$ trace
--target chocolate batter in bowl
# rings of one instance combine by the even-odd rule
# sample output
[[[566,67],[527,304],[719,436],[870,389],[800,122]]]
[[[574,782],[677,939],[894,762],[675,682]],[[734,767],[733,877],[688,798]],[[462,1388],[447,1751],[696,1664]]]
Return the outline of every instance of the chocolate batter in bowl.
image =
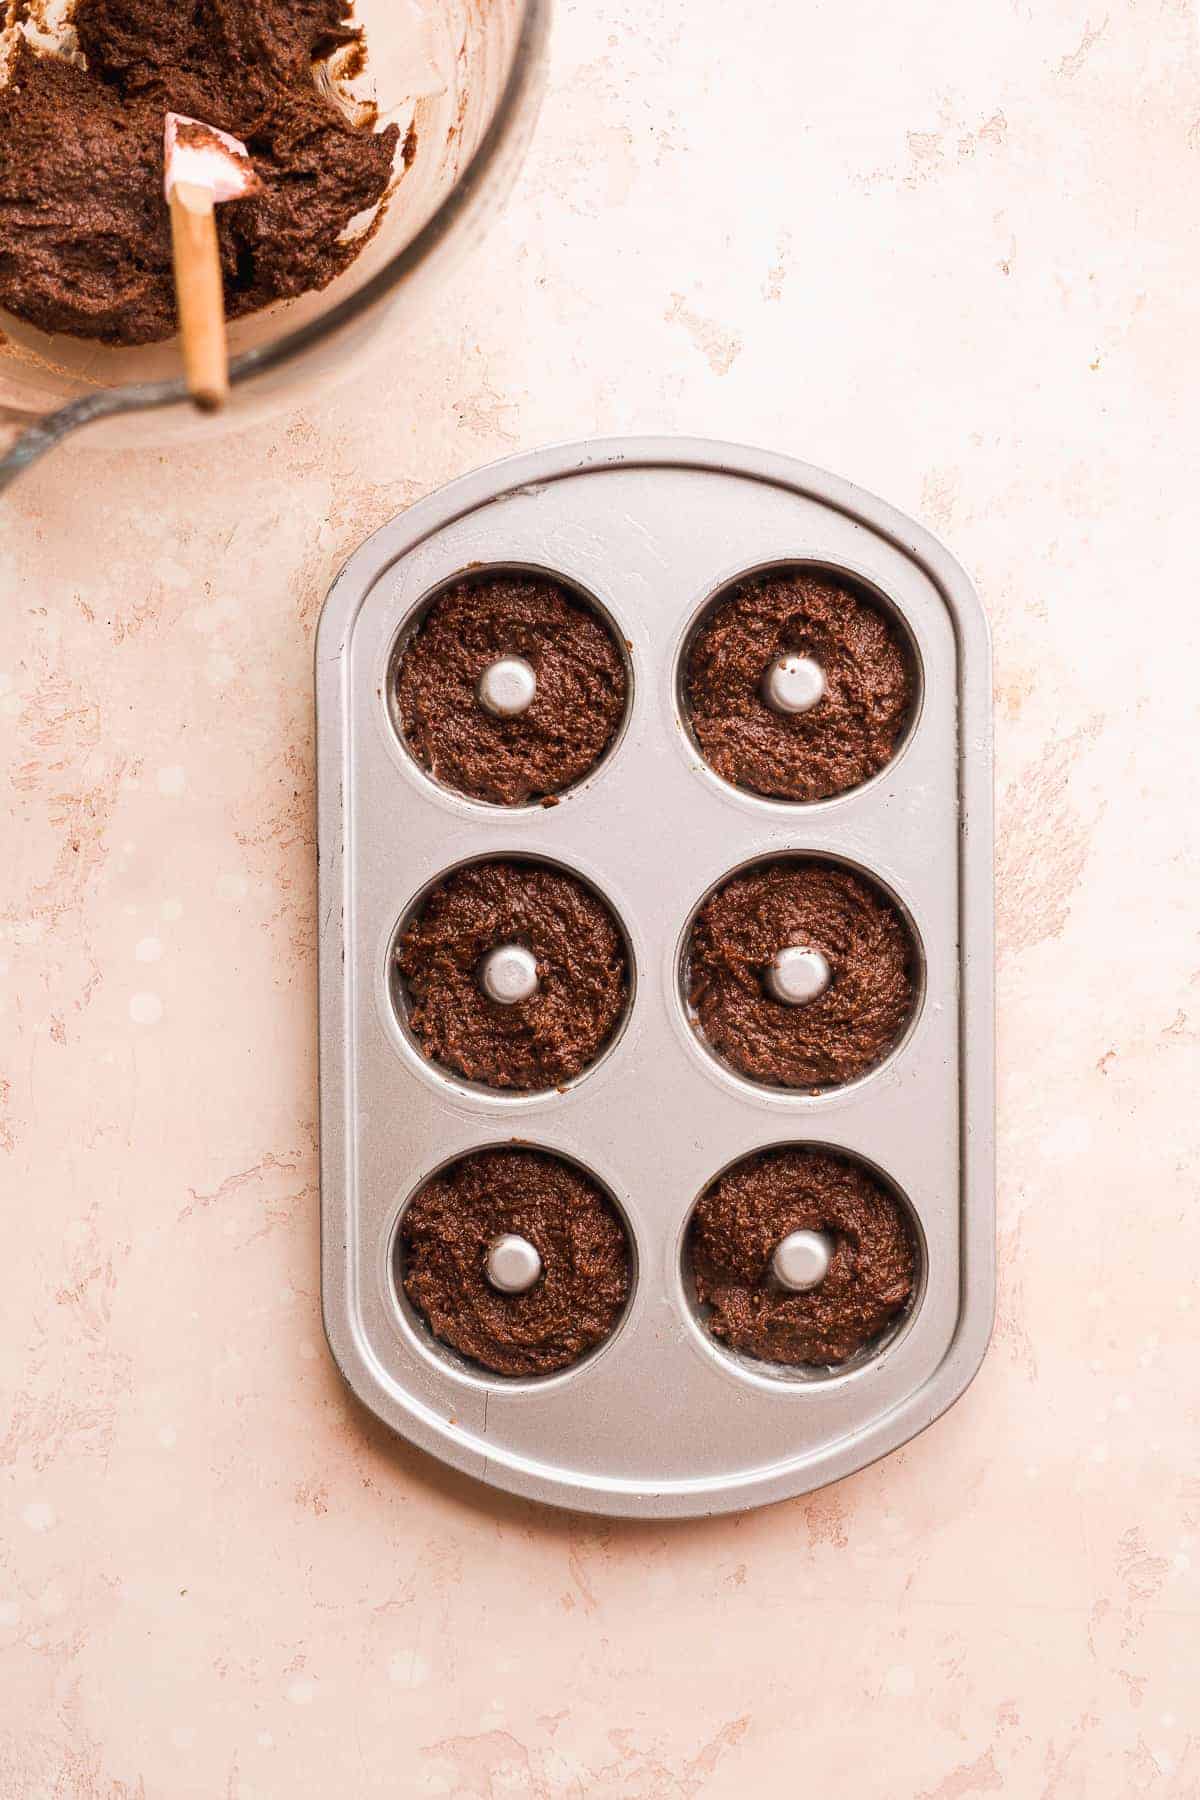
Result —
[[[895,757],[915,719],[920,693],[919,667],[913,644],[892,605],[851,574],[812,563],[771,567],[733,583],[708,603],[685,645],[680,674],[680,704],[684,720],[706,762],[725,782],[752,794],[785,801],[814,802],[847,793],[879,774]]]
[[[609,1339],[625,1312],[635,1276],[631,1236],[613,1199],[590,1174],[569,1160],[537,1148],[505,1146],[468,1153],[438,1170],[416,1193],[401,1214],[394,1246],[397,1291],[436,1340],[491,1374],[512,1378],[552,1375],[577,1364]]]
[[[922,987],[920,954],[914,929],[896,901],[871,876],[840,861],[797,854],[744,866],[708,893],[696,911],[686,938],[681,967],[681,985],[686,1009],[707,1049],[736,1073],[764,1086],[817,1094],[846,1085],[875,1069],[897,1049],[914,1020]]]
[[[391,334],[380,329],[404,307],[411,319],[446,264],[500,207],[531,131],[541,93],[550,0],[410,0],[356,0],[354,20],[365,32],[367,55],[360,68],[351,45],[318,70],[318,81],[330,81],[348,121],[362,120],[373,107],[377,125],[391,128],[393,193],[358,254],[322,288],[301,292],[303,271],[281,299],[233,321],[230,332],[234,402],[217,420],[198,420],[187,406],[175,344],[116,346],[38,328],[7,313],[0,314],[0,454],[10,445],[2,426],[66,408],[0,467],[0,483],[75,426],[100,419],[87,441],[114,445],[212,434],[226,420],[237,425],[304,400],[387,345]],[[129,65],[136,78],[138,19],[143,14],[183,20],[195,9],[161,0],[104,0],[93,13],[132,22]],[[256,11],[222,2],[205,16],[247,17],[252,35],[285,10],[287,27],[275,48],[320,13],[324,0]],[[274,250],[287,258],[300,244],[272,223],[266,231]],[[42,0],[28,0],[34,25],[46,10]],[[350,230],[371,222],[371,208]]]
[[[403,1031],[420,1054],[436,1068],[492,1091],[517,1095],[561,1088],[586,1073],[613,1044],[629,1011],[634,983],[633,962],[625,934],[607,904],[588,883],[556,864],[513,856],[484,859],[457,866],[418,897],[398,929],[391,952],[392,995]]]
[[[780,1147],[753,1153],[722,1172],[696,1203],[683,1240],[685,1287],[702,1328],[719,1348],[758,1364],[811,1377],[847,1372],[893,1340],[918,1303],[923,1273],[920,1233],[907,1203],[877,1169],[842,1151],[809,1145]]]
[[[169,218],[162,191],[163,120],[169,110],[202,119],[246,142],[259,184],[251,196],[219,207],[217,217],[226,316],[231,319],[327,286],[352,263],[366,237],[351,222],[377,216],[404,156],[397,123],[377,129],[370,108],[355,122],[313,74],[367,55],[346,0],[224,0],[221,8],[161,0],[75,0],[70,18],[78,51],[71,59],[34,50],[23,35],[0,91],[0,303],[38,329],[116,345],[158,344],[174,336],[177,324]]]

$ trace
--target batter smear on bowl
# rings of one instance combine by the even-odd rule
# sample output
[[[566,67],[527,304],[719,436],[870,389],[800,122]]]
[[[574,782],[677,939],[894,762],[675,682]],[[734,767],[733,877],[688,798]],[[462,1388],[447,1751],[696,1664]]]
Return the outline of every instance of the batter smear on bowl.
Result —
[[[163,128],[168,110],[204,121],[246,142],[262,191],[219,208],[218,225],[227,312],[232,318],[327,285],[351,263],[366,239],[363,233],[343,241],[350,223],[382,203],[392,178],[399,131],[354,125],[314,82],[314,66],[340,52],[351,62],[364,51],[346,0],[78,0],[71,17],[79,58],[36,52],[20,33],[0,94],[0,305],[36,327],[123,346],[168,339],[176,329],[169,218],[163,195]]]
[[[435,887],[416,918],[403,933],[396,952],[411,1033],[428,1059],[470,1079],[494,1088],[527,1091],[556,1087],[578,1075],[598,1056],[612,1036],[625,1009],[630,985],[624,939],[605,903],[579,879],[546,865],[497,860],[470,864],[453,872]]]
[[[788,1365],[838,1365],[871,1343],[907,1306],[915,1285],[916,1251],[904,1207],[875,1176],[853,1159],[828,1152],[800,1148],[766,1152],[747,1158],[720,1177],[697,1204],[689,1232],[689,1252],[697,1299],[708,1310],[707,1329],[729,1348],[764,1361]],[[773,1272],[777,1249],[795,1233],[815,1234],[827,1246],[827,1271],[808,1291],[790,1292]]]
[[[706,760],[727,782],[757,794],[794,801],[815,801],[853,789],[880,771],[891,760],[912,713],[916,686],[910,653],[896,624],[848,579],[812,568],[773,572],[744,581],[712,608],[694,636],[687,657],[684,688],[693,733]],[[773,673],[783,666],[784,680]],[[807,685],[795,678],[807,673]]]
[[[507,1376],[546,1375],[569,1366],[611,1334],[625,1306],[630,1286],[630,1258],[625,1229],[610,1199],[582,1170],[549,1154],[525,1148],[505,1148],[468,1154],[433,1177],[405,1209],[399,1236],[403,1291],[437,1336],[490,1371]],[[488,1275],[489,1256],[496,1244],[513,1236],[532,1251],[536,1278],[523,1293],[500,1292]]]
[[[766,1085],[817,1090],[844,1085],[876,1066],[899,1041],[911,1017],[916,995],[916,952],[907,926],[897,908],[872,881],[838,864],[794,857],[755,865],[731,877],[703,903],[692,928],[687,967],[688,1000],[708,1045],[738,1072]],[[802,977],[815,968],[818,976],[789,987],[789,967],[797,959]]]
[[[435,779],[458,792],[496,804],[514,806],[556,795],[581,780],[601,758],[617,732],[627,705],[627,670],[618,646],[600,616],[561,585],[543,576],[514,571],[461,581],[436,598],[403,653],[397,674],[397,695],[403,734],[414,756]],[[502,665],[517,665],[510,699],[499,685],[489,706],[489,674]]]

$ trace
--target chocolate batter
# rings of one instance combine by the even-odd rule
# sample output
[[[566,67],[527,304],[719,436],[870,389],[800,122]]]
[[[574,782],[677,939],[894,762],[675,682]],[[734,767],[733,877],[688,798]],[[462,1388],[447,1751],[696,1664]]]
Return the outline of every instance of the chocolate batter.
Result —
[[[452,873],[436,887],[397,947],[397,963],[408,994],[408,1025],[427,1058],[488,1087],[523,1090],[549,1089],[573,1078],[597,1057],[616,1029],[627,1000],[628,978],[623,938],[606,905],[578,879],[548,866],[496,860],[470,864]],[[488,998],[479,984],[479,964],[486,952],[499,945],[516,943],[534,953],[540,990],[528,1000],[506,1005]]]
[[[841,866],[812,859],[787,859],[755,865],[732,877],[704,903],[693,926],[688,969],[689,1000],[709,1045],[739,1072],[765,1084],[816,1090],[841,1085],[865,1073],[886,1055],[906,1028],[915,1000],[915,954],[908,930],[896,907],[867,879]],[[806,1005],[790,1005],[771,997],[763,986],[766,971],[776,953],[786,945],[815,949],[825,956],[832,976],[826,991]]]
[[[257,195],[216,208],[228,314],[233,317],[328,284],[353,260],[364,240],[343,244],[338,237],[353,218],[381,201],[391,181],[398,129],[355,128],[314,85],[312,65],[343,46],[358,44],[346,0],[78,0],[73,19],[86,68],[19,43],[7,85],[0,87],[0,305],[39,328],[125,345],[162,341],[176,330],[168,209],[163,196],[163,127],[168,109],[199,119],[245,141],[263,187]]]
[[[630,1284],[630,1256],[624,1228],[608,1196],[578,1168],[550,1155],[529,1149],[505,1148],[468,1154],[431,1179],[405,1211],[400,1234],[402,1279],[407,1297],[424,1316],[434,1334],[491,1371],[510,1376],[547,1374],[564,1368],[609,1336],[622,1314]],[[495,1237],[514,1232],[533,1243],[541,1257],[544,1272],[527,1293],[507,1296],[493,1289],[484,1272],[488,1250]]]
[[[902,1205],[857,1161],[820,1150],[787,1149],[750,1156],[720,1177],[696,1207],[689,1233],[690,1253],[698,1300],[711,1309],[708,1330],[731,1348],[762,1360],[789,1365],[837,1364],[871,1342],[903,1310],[914,1288],[916,1259],[911,1231]],[[832,1239],[832,1260],[820,1286],[800,1293],[784,1289],[769,1268],[774,1250],[783,1238],[797,1230],[820,1231]]]
[[[458,584],[437,597],[403,655],[398,672],[398,699],[404,735],[415,756],[438,781],[472,797],[505,805],[518,805],[558,793],[582,779],[608,748],[624,714],[627,697],[626,667],[610,632],[598,616],[565,588],[542,576],[502,571]],[[498,718],[485,711],[476,698],[476,683],[487,666],[507,655],[520,656],[532,666],[538,686],[531,706],[519,716]]]
[[[714,608],[694,638],[687,659],[685,691],[693,732],[708,763],[728,782],[757,793],[790,800],[813,801],[849,790],[880,771],[892,757],[912,710],[915,686],[910,657],[897,626],[846,580],[804,568],[761,576],[744,582]],[[788,714],[775,711],[760,693],[764,673],[777,657],[790,653],[811,658],[821,667],[826,685],[824,696],[807,712]]]

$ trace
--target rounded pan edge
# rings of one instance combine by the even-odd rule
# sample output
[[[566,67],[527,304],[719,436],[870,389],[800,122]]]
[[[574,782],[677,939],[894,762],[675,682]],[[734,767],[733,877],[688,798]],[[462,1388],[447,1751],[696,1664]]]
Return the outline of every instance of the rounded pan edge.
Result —
[[[764,1467],[732,1482],[665,1483],[652,1488],[632,1480],[601,1482],[580,1474],[573,1479],[525,1459],[496,1452],[495,1447],[460,1430],[453,1433],[439,1425],[430,1409],[398,1405],[377,1361],[365,1353],[347,1312],[337,1306],[332,1313],[322,1285],[325,1333],[336,1366],[353,1395],[373,1416],[433,1458],[506,1493],[568,1511],[645,1520],[718,1516],[800,1497],[867,1467],[911,1441],[965,1393],[981,1365],[991,1333],[991,1308],[984,1319],[976,1312],[971,1334],[958,1333],[934,1375],[908,1400],[851,1438],[832,1444],[822,1456]]]

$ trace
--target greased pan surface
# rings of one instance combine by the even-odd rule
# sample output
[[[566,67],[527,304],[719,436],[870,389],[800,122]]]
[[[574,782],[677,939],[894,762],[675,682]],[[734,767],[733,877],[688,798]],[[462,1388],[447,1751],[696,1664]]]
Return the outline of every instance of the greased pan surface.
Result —
[[[663,1518],[735,1510],[808,1491],[849,1473],[910,1439],[963,1393],[986,1349],[994,1298],[991,693],[987,625],[965,574],[921,527],[837,478],[768,452],[689,439],[627,439],[553,448],[509,459],[457,481],[382,528],[351,559],[329,592],[317,640],[323,1308],[331,1350],[352,1390],[383,1421],[447,1463],[516,1494],[593,1512]],[[390,959],[400,921],[441,873],[478,857],[548,860],[590,882],[617,915],[633,958],[633,1000],[622,1032],[598,1063],[559,1092],[504,1095],[449,1077],[422,1058],[398,1016]],[[592,775],[553,806],[497,807],[467,800],[440,787],[415,763],[397,727],[390,687],[396,648],[430,594],[480,564],[545,570],[592,598],[628,647],[632,700],[619,739]],[[759,1087],[716,1061],[689,1019],[681,966],[689,923],[706,892],[740,866],[802,851],[858,867],[896,899],[919,944],[920,1001],[907,1035],[883,1064],[848,1086],[816,1095]],[[907,631],[919,673],[916,716],[894,761],[858,790],[817,803],[774,802],[729,787],[706,766],[687,728],[679,662],[701,609],[740,574],[792,563],[843,571],[881,596]],[[562,1155],[590,1172],[618,1206],[633,1242],[632,1295],[615,1335],[570,1370],[537,1380],[496,1378],[437,1343],[405,1298],[394,1269],[401,1209],[432,1173],[462,1153],[516,1140]],[[870,1353],[812,1379],[729,1354],[712,1340],[694,1302],[683,1250],[690,1209],[721,1170],[760,1148],[796,1144],[848,1151],[885,1176],[908,1204],[921,1268],[905,1320]]]

